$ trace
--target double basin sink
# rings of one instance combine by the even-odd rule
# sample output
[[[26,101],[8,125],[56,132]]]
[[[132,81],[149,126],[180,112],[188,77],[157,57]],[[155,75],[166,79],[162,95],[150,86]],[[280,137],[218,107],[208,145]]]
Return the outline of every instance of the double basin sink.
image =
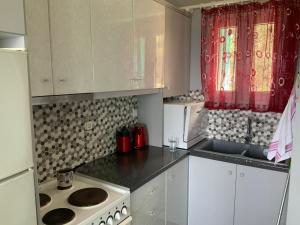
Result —
[[[227,159],[226,161],[235,160],[232,162],[235,162],[247,165],[250,164],[261,165],[258,167],[265,166],[263,167],[281,168],[288,169],[289,163],[290,162],[286,161],[275,164],[274,161],[269,161],[266,156],[268,147],[250,144],[239,143],[227,141],[212,139],[208,139],[201,142],[192,148],[192,152],[194,152],[194,155],[201,154],[204,156],[211,156],[208,158],[213,158],[213,155],[216,159],[220,158]]]

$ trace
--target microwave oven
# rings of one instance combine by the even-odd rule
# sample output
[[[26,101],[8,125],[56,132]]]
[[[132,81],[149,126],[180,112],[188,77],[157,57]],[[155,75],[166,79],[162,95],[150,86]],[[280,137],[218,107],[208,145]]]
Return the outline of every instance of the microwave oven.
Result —
[[[196,144],[207,137],[208,117],[208,110],[204,106],[204,102],[194,103],[175,103],[164,103],[164,146],[170,146],[170,140],[176,140],[178,148],[187,149]]]

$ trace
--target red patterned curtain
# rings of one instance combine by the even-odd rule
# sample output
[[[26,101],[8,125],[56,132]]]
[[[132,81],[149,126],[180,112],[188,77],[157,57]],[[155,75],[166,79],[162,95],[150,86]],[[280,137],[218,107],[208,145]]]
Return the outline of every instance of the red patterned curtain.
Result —
[[[293,86],[299,50],[300,32],[300,0],[272,0],[265,3],[252,3],[240,5],[239,4],[209,9],[202,9],[201,33],[201,76],[203,91],[206,102],[206,107],[212,109],[239,109],[263,112],[271,111],[276,112],[283,112],[287,102]]]

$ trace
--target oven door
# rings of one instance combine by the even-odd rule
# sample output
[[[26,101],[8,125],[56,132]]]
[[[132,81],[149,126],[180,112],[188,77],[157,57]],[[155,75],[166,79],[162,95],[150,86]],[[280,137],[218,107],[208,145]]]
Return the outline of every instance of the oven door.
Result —
[[[118,224],[121,225],[131,225],[132,217],[131,216],[127,218],[120,223]]]

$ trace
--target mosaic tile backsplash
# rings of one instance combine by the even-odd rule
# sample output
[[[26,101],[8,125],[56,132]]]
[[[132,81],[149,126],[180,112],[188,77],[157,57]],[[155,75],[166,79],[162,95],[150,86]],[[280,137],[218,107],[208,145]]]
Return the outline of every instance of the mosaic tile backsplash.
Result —
[[[37,157],[37,167],[39,182],[43,182],[54,178],[57,171],[66,167],[74,167],[86,162],[88,162],[100,157],[113,153],[116,148],[115,133],[117,128],[128,125],[130,126],[136,123],[138,119],[133,115],[133,110],[137,110],[137,97],[122,97],[120,98],[113,98],[88,101],[81,101],[69,103],[61,103],[46,105],[33,106],[33,115],[36,151]]]
[[[209,138],[212,138],[224,140],[244,143],[247,134],[248,118],[251,117],[252,119],[252,123],[251,127],[253,136],[252,141],[253,144],[264,145],[269,145],[279,122],[282,113],[274,113],[270,112],[266,113],[261,113],[248,111],[236,110],[209,110],[208,113],[209,119],[208,132]],[[199,101],[203,101],[204,98],[200,91],[194,90],[185,95],[172,97],[164,99],[164,102],[177,101],[184,102]]]

